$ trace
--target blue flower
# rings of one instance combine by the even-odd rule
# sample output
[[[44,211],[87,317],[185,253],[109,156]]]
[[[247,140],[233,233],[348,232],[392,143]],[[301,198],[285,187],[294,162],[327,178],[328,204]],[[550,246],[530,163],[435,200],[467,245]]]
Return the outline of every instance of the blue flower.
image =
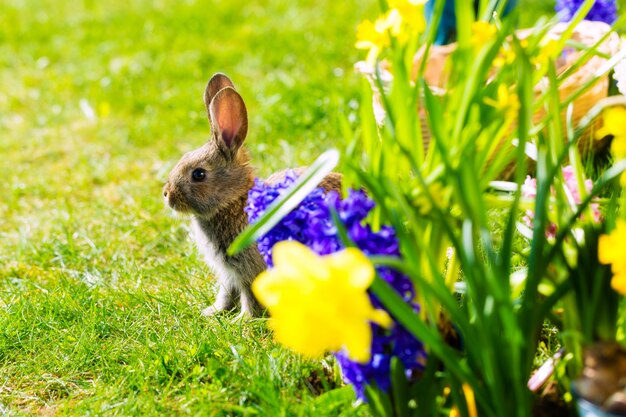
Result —
[[[306,245],[321,256],[338,251],[344,248],[332,218],[331,208],[335,209],[345,228],[349,237],[366,255],[400,256],[399,244],[394,229],[388,226],[383,226],[375,232],[364,220],[375,205],[364,191],[350,190],[347,197],[343,199],[335,192],[325,193],[323,189],[317,188],[304,199],[300,205],[286,216],[269,232],[257,240],[258,248],[268,265],[272,266],[272,248],[275,243],[284,240],[296,240]],[[392,356],[398,357],[406,370],[407,378],[413,379],[416,373],[423,369],[426,358],[426,353],[422,343],[398,323],[389,330],[372,323],[374,337],[371,350],[372,357],[369,363],[363,364],[351,361],[345,352],[337,352],[336,356],[346,383],[353,385],[358,398],[365,400],[364,391],[366,385],[374,383],[381,389],[386,390],[390,387],[390,365]],[[249,193],[246,210],[251,224],[264,213],[268,206],[294,183],[298,176],[292,171],[288,171],[283,181],[271,185],[257,179]],[[414,302],[415,292],[412,282],[408,277],[392,269],[380,267],[376,269],[380,277],[391,285],[415,311],[419,312],[419,306]],[[384,308],[374,295],[369,295],[375,308]]]
[[[601,21],[612,25],[617,19],[617,8],[615,0],[596,0],[594,4],[585,19],[592,21]],[[556,10],[558,13],[562,13],[561,20],[565,22],[571,21],[573,17],[585,0],[557,0],[556,6]]]

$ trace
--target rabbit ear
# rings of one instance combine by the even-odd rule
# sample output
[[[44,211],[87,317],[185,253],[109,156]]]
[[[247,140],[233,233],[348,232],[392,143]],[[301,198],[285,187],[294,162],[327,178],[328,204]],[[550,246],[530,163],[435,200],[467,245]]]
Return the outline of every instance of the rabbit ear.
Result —
[[[246,138],[248,125],[247,112],[244,102],[240,95],[231,87],[225,87],[218,92],[213,98],[209,106],[209,113],[212,126],[213,135],[219,146],[230,155],[234,155],[241,146]]]
[[[207,111],[208,116],[210,121],[211,117],[209,108],[212,100],[218,92],[222,89],[226,87],[230,87],[235,88],[232,82],[224,73],[215,73],[211,78],[207,84],[204,94],[204,101]]]

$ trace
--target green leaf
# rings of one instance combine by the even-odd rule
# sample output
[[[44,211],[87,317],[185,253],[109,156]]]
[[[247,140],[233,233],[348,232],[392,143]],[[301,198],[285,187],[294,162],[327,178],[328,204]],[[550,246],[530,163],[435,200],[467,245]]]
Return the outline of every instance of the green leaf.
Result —
[[[334,224],[337,229],[337,234],[340,240],[345,247],[358,247],[352,240],[349,236],[346,229],[344,224],[340,218],[338,213],[335,207],[330,207],[331,216]]]
[[[366,385],[364,392],[367,399],[369,403],[370,410],[375,416],[384,417],[394,417],[393,411],[393,407],[390,399],[388,395],[384,392],[374,385]]]
[[[408,402],[410,398],[408,394],[409,392],[409,383],[405,374],[405,369],[399,358],[394,356],[391,360],[391,390],[395,412],[397,416],[409,416]]]
[[[355,401],[356,400],[353,386],[349,385],[344,386],[344,387],[333,389],[322,394],[315,399],[316,406],[323,409],[340,411],[345,405]]]
[[[271,204],[265,213],[255,223],[248,226],[234,241],[228,249],[228,254],[232,256],[252,244],[255,240],[269,232],[278,222],[301,203],[335,167],[339,161],[339,152],[335,149],[330,149],[321,155],[310,167],[307,171],[303,173],[287,192]]]

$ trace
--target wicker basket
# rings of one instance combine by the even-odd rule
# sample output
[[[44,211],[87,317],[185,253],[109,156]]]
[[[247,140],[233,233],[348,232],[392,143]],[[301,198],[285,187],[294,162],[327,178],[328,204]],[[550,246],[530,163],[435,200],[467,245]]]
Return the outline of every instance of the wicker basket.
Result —
[[[455,44],[441,46],[433,46],[429,55],[424,75],[426,81],[436,93],[443,90],[447,82],[447,61],[452,55],[456,48]],[[560,97],[563,101],[569,97],[583,85],[593,79],[596,72],[608,61],[604,58],[593,56],[564,81],[560,87]],[[598,101],[608,95],[609,80],[608,76],[602,76],[573,102],[573,122],[576,127],[581,120]],[[574,41],[590,46],[595,45],[611,30],[610,26],[602,22],[582,21],[575,29],[571,37]],[[374,93],[374,113],[377,121],[381,126],[384,121],[385,113],[375,79],[375,72],[373,67],[364,62],[360,62],[355,65],[356,71],[366,76],[371,83]],[[604,42],[598,46],[598,51],[612,57],[619,49],[619,36],[613,31]],[[557,73],[561,74],[573,65],[583,52],[577,51],[566,55],[557,62]],[[591,134],[586,134],[579,144],[582,153],[591,149],[595,150],[606,145],[600,141],[590,141]],[[393,76],[384,62],[380,69],[384,89],[389,88],[393,80]],[[559,40],[569,24],[559,23],[548,32],[547,37]],[[422,114],[422,131],[426,148],[429,143],[431,135],[425,119]],[[537,97],[541,95],[548,87],[548,79],[543,79],[535,86],[534,90]],[[423,51],[416,53],[413,65],[413,74],[415,78],[423,57]],[[541,109],[535,113],[533,121],[537,122],[545,116],[545,110]],[[518,30],[518,36],[523,39],[531,34],[532,29]],[[565,127],[565,112],[563,112],[562,119]]]

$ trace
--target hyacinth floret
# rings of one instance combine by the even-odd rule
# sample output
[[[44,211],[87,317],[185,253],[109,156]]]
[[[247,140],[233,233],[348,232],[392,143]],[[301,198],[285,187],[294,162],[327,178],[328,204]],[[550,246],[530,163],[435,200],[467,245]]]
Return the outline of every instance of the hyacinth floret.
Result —
[[[617,8],[615,0],[596,0],[594,4],[585,18],[585,20],[606,22],[608,24],[613,24],[617,18]],[[584,2],[586,0],[557,0],[556,7],[556,11],[561,14],[561,20],[565,22],[571,21],[575,14]]]

